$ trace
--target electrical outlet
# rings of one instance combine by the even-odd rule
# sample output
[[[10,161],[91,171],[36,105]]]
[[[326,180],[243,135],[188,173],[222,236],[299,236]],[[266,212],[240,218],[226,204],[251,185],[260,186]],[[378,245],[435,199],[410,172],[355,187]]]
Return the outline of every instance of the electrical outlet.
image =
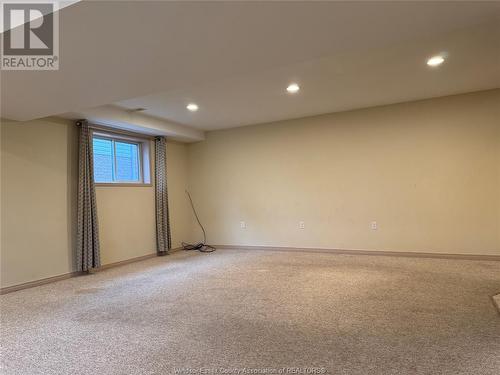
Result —
[[[371,231],[372,230],[376,230],[378,229],[378,225],[376,221],[372,221],[370,224]]]
[[[303,221],[299,221],[299,229],[305,229],[305,222]]]
[[[242,229],[246,229],[246,222],[244,221],[240,221],[240,228]]]

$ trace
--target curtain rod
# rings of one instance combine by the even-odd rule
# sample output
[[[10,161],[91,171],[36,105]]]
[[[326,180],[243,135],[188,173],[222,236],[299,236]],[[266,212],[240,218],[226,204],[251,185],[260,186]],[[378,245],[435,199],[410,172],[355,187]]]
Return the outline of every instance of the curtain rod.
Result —
[[[111,127],[103,125],[93,124],[95,123],[88,122],[89,128],[93,130],[98,130],[119,135],[125,135],[140,138],[151,140],[154,140],[158,136],[131,131],[118,128]],[[85,120],[77,120],[76,122],[78,126],[79,126],[82,121],[87,121]]]

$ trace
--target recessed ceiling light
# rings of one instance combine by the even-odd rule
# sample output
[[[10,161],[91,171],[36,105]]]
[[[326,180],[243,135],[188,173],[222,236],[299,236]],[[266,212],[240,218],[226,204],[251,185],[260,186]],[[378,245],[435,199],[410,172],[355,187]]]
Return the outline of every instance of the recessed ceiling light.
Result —
[[[295,83],[293,83],[289,85],[286,89],[289,93],[297,93],[300,89],[299,85]]]
[[[441,65],[444,61],[444,57],[439,55],[431,57],[427,60],[427,64],[428,66],[435,67]]]
[[[194,103],[191,103],[186,106],[186,107],[189,111],[194,112],[198,110],[199,109],[198,105]]]

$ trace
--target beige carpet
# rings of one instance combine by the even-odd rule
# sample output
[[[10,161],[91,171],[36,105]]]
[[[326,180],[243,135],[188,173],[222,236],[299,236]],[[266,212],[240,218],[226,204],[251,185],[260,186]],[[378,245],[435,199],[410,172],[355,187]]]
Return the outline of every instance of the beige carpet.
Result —
[[[213,254],[179,253],[93,274],[1,296],[1,323],[2,375],[69,374],[169,374],[173,373],[194,374],[230,374],[256,374],[287,373],[312,371],[336,374],[500,374],[500,316],[490,298],[500,289],[500,262],[473,261],[233,250],[220,250]]]
[[[500,314],[500,294],[496,294],[498,295],[493,296],[493,300],[499,311]]]

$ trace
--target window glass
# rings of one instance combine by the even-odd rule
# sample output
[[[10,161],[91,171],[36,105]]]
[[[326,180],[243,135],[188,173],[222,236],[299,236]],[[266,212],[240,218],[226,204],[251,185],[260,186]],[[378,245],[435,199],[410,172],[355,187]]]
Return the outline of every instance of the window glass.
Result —
[[[115,148],[116,170],[116,181],[139,181],[139,159],[138,161],[139,148],[137,144],[115,141]]]
[[[113,182],[113,144],[111,140],[97,138],[93,138],[93,143],[94,167],[94,178],[95,182]]]
[[[131,142],[110,138],[102,138],[95,136],[93,140],[94,180],[97,183],[138,183],[142,182],[141,169],[141,149],[138,143]]]

